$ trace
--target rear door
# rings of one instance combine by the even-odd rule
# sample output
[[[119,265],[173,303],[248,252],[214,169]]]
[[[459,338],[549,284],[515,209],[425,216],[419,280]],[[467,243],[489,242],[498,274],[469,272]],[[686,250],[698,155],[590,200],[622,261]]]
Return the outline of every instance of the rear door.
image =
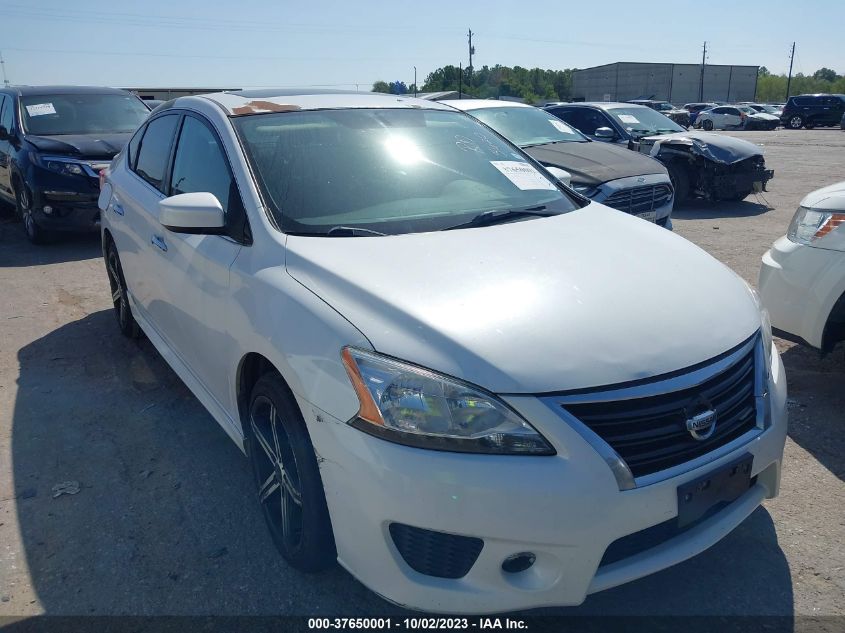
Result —
[[[115,235],[133,308],[138,308],[144,318],[169,342],[167,331],[171,329],[165,321],[166,313],[162,304],[164,290],[162,284],[164,246],[161,234],[164,230],[158,220],[158,203],[164,196],[173,143],[181,116],[177,113],[168,113],[149,120],[140,139],[133,138],[133,144],[127,150],[124,166],[112,180],[113,192],[112,204],[106,211],[115,225],[125,227]]]

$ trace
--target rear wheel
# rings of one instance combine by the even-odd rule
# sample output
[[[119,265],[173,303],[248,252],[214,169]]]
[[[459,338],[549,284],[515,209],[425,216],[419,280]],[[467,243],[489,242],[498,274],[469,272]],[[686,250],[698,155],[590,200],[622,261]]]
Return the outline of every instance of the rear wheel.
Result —
[[[261,508],[275,545],[288,563],[299,570],[310,572],[320,571],[331,567],[336,560],[336,550],[321,477],[314,450],[301,413],[287,387],[276,373],[268,373],[261,377],[252,390],[246,431],[247,451],[251,462]]]
[[[105,256],[105,260],[112,298],[114,312],[121,332],[125,336],[129,338],[138,338],[142,332],[132,315],[128,300],[128,295],[122,268],[115,243],[109,240]]]
[[[801,129],[804,125],[804,121],[802,116],[798,115],[794,115],[789,118],[786,126],[790,129]]]
[[[703,121],[702,126],[706,131],[712,131],[714,127],[713,121],[708,119]]]
[[[675,192],[675,205],[685,201],[689,195],[689,179],[688,172],[685,166],[673,161],[667,165],[669,176]]]

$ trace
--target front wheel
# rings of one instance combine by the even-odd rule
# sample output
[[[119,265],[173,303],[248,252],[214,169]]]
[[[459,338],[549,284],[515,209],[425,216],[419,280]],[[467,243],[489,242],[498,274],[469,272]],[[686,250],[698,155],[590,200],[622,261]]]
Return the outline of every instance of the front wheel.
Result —
[[[32,196],[25,184],[19,184],[15,189],[16,213],[23,223],[25,232],[28,240],[34,244],[43,244],[47,242],[49,238],[49,233],[37,225],[35,221],[32,206]]]
[[[689,195],[689,176],[686,167],[676,162],[672,162],[667,165],[669,176],[675,193],[674,204],[676,205],[686,200]]]
[[[704,130],[708,131],[712,131],[714,129],[714,125],[712,121],[713,120],[706,120],[703,122],[703,126]]]
[[[796,115],[789,118],[787,127],[790,129],[797,130],[804,126],[804,119],[800,115]]]
[[[302,571],[317,572],[331,567],[337,558],[333,534],[317,460],[304,420],[289,390],[277,374],[269,372],[259,379],[252,391],[245,438],[262,511],[276,547],[291,566]]]

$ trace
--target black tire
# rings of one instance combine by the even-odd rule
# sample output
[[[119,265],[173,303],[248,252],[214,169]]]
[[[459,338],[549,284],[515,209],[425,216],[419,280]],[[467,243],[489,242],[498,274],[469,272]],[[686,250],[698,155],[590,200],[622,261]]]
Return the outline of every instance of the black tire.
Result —
[[[37,225],[34,218],[32,207],[32,196],[25,184],[18,182],[14,188],[15,198],[16,213],[18,217],[23,223],[26,236],[31,243],[38,245],[47,243],[50,240],[51,234]]]
[[[135,339],[140,337],[141,331],[131,312],[124,275],[115,243],[109,238],[104,257],[112,298],[114,311],[121,333],[128,338]]]
[[[702,126],[705,131],[712,131],[714,127],[712,120],[705,120],[702,122]]]
[[[672,162],[667,165],[669,176],[675,192],[674,204],[676,205],[687,200],[689,196],[689,178],[688,171],[685,166],[676,162]]]
[[[305,572],[317,572],[333,567],[337,557],[334,539],[323,486],[315,453],[301,413],[290,391],[276,372],[262,375],[253,388],[250,396],[247,422],[245,426],[246,449],[251,463],[262,512],[275,545],[284,558],[292,567]]]
[[[805,121],[804,124],[805,129],[810,130],[814,128],[815,127],[815,123],[811,121]]]
[[[787,121],[785,127],[795,130],[800,129],[804,126],[804,118],[800,115],[791,115]]]

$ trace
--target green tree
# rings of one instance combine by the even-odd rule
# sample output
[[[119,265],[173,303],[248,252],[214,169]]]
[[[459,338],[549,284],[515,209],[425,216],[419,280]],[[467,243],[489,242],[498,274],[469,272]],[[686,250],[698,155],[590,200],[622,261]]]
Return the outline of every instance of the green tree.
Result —
[[[834,70],[824,67],[815,72],[813,75],[814,79],[826,81],[830,82],[834,82],[838,77],[837,73]]]
[[[374,83],[371,91],[381,93],[391,93],[391,90],[390,86],[387,82],[379,80]]]

